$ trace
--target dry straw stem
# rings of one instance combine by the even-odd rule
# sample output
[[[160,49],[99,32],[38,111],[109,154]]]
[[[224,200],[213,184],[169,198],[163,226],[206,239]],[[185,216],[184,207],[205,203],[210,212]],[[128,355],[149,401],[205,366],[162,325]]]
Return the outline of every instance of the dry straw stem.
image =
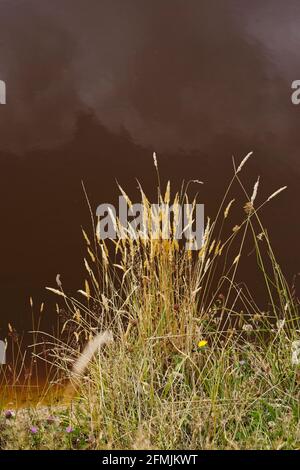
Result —
[[[73,380],[77,381],[80,380],[92,359],[95,355],[100,349],[102,347],[112,342],[113,342],[113,335],[111,331],[106,331],[97,335],[92,339],[88,342],[83,351],[74,364],[72,370],[71,376],[71,380],[65,389],[63,399],[65,401],[71,400],[74,395],[75,391]]]
[[[112,332],[108,331],[99,334],[89,341],[82,353],[76,361],[73,367],[73,371],[72,372],[78,376],[81,376],[84,372],[95,353],[103,346],[112,342],[113,338]]]

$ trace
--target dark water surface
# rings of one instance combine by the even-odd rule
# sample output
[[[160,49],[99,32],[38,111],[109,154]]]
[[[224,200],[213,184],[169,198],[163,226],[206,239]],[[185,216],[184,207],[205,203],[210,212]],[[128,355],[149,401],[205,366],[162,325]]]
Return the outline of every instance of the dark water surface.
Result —
[[[299,234],[298,209],[300,122],[300,107],[291,104],[291,82],[300,78],[300,6],[298,1],[187,1],[83,0],[12,0],[0,2],[0,78],[7,84],[7,105],[0,105],[0,212],[1,216],[0,337],[6,337],[8,321],[18,330],[31,329],[30,294],[36,303],[47,301],[43,326],[49,330],[55,322],[54,299],[45,292],[44,286],[54,286],[56,273],[60,273],[67,293],[81,288],[84,279],[81,225],[89,227],[89,216],[81,185],[83,179],[94,209],[102,202],[113,202],[118,198],[115,179],[135,197],[137,176],[151,195],[156,181],[152,158],[153,149],[157,152],[163,180],[170,179],[177,190],[183,178],[202,179],[206,184],[200,189],[207,215],[216,209],[232,171],[231,156],[235,155],[238,161],[252,149],[256,154],[245,168],[245,181],[250,192],[258,175],[262,176],[259,198],[266,197],[279,187],[288,184],[288,189],[265,210],[264,217],[280,262],[290,281],[299,268]]]

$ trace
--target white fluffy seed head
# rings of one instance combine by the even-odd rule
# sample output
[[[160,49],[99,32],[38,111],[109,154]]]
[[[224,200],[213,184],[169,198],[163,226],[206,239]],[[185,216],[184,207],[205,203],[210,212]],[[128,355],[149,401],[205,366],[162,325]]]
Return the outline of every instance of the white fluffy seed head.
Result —
[[[250,157],[252,156],[253,152],[254,151],[252,151],[248,153],[244,158],[240,164],[236,171],[236,173],[239,173],[240,172],[242,168]]]

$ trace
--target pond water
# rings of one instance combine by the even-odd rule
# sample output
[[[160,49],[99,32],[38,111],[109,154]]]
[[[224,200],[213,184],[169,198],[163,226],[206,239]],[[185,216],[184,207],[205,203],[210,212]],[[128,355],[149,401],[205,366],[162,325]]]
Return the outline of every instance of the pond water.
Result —
[[[115,179],[134,197],[137,177],[150,194],[154,194],[156,179],[152,157],[153,150],[157,151],[162,179],[170,179],[177,190],[182,179],[199,179],[205,182],[199,193],[207,214],[214,213],[232,172],[231,155],[239,161],[252,149],[255,155],[244,170],[245,182],[250,192],[259,174],[261,178],[260,198],[266,197],[279,187],[288,184],[288,189],[264,211],[264,218],[280,262],[290,282],[299,269],[299,234],[298,211],[300,120],[300,107],[291,102],[291,83],[300,77],[300,59],[297,50],[300,34],[296,21],[300,14],[298,1],[287,1],[283,10],[281,1],[226,2],[226,6],[214,1],[207,2],[170,0],[158,3],[133,1],[104,1],[31,0],[24,2],[12,0],[0,3],[0,78],[6,85],[6,104],[0,104],[0,210],[1,216],[0,339],[6,337],[8,322],[19,331],[28,331],[33,327],[29,297],[33,297],[35,306],[47,302],[41,326],[49,331],[55,326],[54,298],[46,293],[45,286],[54,286],[56,274],[60,273],[67,293],[82,288],[84,247],[80,226],[89,227],[89,215],[81,184],[85,184],[93,208],[104,202],[114,203],[118,195]]]

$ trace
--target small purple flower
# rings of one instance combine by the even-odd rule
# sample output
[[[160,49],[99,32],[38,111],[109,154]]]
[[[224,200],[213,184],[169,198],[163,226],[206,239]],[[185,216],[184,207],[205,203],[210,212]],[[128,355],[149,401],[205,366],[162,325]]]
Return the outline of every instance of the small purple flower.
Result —
[[[33,434],[37,434],[38,432],[38,428],[36,426],[32,426],[31,428],[30,426],[30,432]]]
[[[69,425],[66,429],[67,434],[68,433],[72,433],[74,431],[72,427],[70,426]]]
[[[15,417],[15,414],[13,410],[6,410],[4,413],[4,415],[6,419],[10,419]]]

